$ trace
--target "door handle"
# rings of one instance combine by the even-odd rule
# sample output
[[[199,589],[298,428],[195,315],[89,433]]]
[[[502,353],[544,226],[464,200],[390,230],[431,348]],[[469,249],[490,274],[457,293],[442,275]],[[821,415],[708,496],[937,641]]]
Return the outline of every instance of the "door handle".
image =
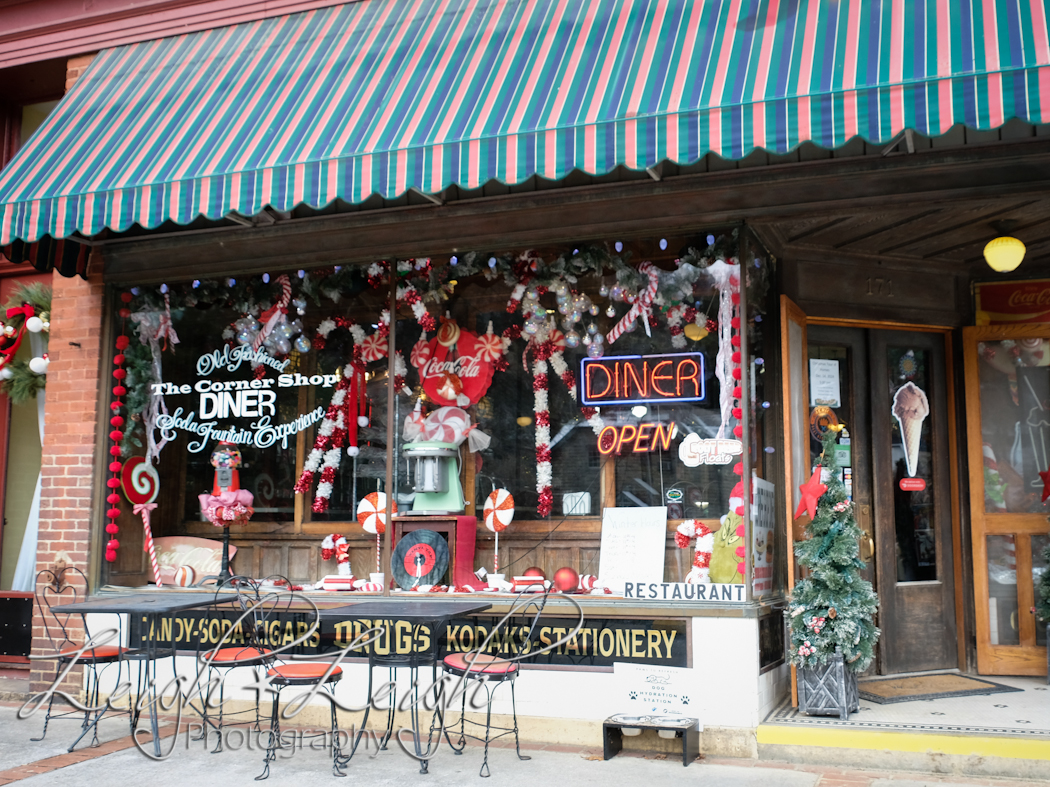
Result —
[[[863,533],[864,543],[867,547],[868,553],[866,556],[862,556],[862,559],[866,561],[871,559],[874,554],[874,542],[872,536],[868,533]]]

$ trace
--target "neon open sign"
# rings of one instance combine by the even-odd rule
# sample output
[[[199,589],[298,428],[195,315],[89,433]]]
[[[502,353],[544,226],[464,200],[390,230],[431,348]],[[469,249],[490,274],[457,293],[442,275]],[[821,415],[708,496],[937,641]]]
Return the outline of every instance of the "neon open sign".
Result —
[[[633,453],[647,453],[660,449],[668,451],[675,432],[675,422],[667,424],[655,423],[643,423],[636,426],[628,424],[621,426],[605,426],[598,435],[597,446],[602,455],[617,454],[629,449]]]
[[[618,356],[582,359],[580,372],[582,403],[589,406],[657,402],[684,402],[699,401],[705,399],[704,359],[701,353],[681,353],[645,356]]]

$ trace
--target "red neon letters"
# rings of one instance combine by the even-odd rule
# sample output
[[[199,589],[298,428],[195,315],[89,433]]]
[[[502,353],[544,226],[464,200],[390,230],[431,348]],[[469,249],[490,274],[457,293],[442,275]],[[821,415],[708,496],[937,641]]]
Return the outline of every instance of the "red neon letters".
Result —
[[[676,425],[672,422],[668,424],[656,423],[644,423],[639,425],[605,426],[599,434],[597,440],[598,451],[603,454],[621,453],[625,446],[630,445],[632,453],[647,453],[661,448],[666,451],[670,449],[670,444]]]
[[[594,359],[585,358],[581,364],[582,402],[588,406],[662,401],[697,401],[705,398],[703,357],[699,352],[650,356],[623,356]]]

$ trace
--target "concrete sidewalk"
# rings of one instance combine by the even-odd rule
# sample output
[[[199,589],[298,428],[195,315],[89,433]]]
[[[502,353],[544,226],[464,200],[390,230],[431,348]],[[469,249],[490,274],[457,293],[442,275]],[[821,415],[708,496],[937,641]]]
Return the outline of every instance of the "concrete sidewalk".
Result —
[[[0,705],[0,785],[17,783],[21,787],[45,787],[58,779],[84,787],[162,783],[169,785],[249,785],[262,770],[264,752],[241,744],[237,732],[227,738],[228,749],[213,755],[202,743],[191,741],[185,730],[172,741],[173,725],[164,727],[164,752],[175,743],[169,759],[154,762],[133,746],[125,717],[103,720],[99,747],[82,746],[70,755],[63,750],[79,733],[79,723],[67,720],[53,721],[44,742],[32,743],[42,729],[42,714],[23,721],[16,718],[17,706]],[[954,783],[960,787],[1033,787],[1041,783],[1007,779],[989,780],[884,771],[851,771],[835,767],[750,760],[700,759],[686,768],[672,756],[625,753],[605,762],[599,749],[550,745],[522,745],[530,761],[519,761],[511,744],[501,743],[490,752],[490,766],[494,779],[600,787],[614,785],[641,785],[684,779],[703,787],[913,787]],[[418,764],[393,743],[387,751],[360,750],[345,770],[348,776],[372,787],[403,787],[408,782],[440,787],[493,784],[478,775],[483,753],[479,746],[469,746],[463,755],[454,755],[445,746],[432,762],[429,775],[419,775]],[[333,779],[329,752],[310,748],[307,740],[301,749],[283,752],[272,766],[268,785],[294,787]],[[886,768],[892,768],[892,755],[887,754]]]

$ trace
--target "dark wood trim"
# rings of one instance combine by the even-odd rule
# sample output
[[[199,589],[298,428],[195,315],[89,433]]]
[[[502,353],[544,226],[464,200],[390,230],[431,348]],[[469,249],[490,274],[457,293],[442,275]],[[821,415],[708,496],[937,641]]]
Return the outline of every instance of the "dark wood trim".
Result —
[[[673,177],[656,182],[650,180],[563,188],[434,205],[398,207],[288,220],[268,227],[231,227],[101,240],[107,281],[120,284],[157,282],[193,276],[243,275],[280,268],[365,263],[389,257],[437,256],[467,249],[511,249],[597,238],[652,236],[653,231],[691,233],[705,227],[871,207],[893,203],[897,207],[1016,193],[1050,195],[1050,141],[1040,141],[921,153],[906,157],[839,159]]]

